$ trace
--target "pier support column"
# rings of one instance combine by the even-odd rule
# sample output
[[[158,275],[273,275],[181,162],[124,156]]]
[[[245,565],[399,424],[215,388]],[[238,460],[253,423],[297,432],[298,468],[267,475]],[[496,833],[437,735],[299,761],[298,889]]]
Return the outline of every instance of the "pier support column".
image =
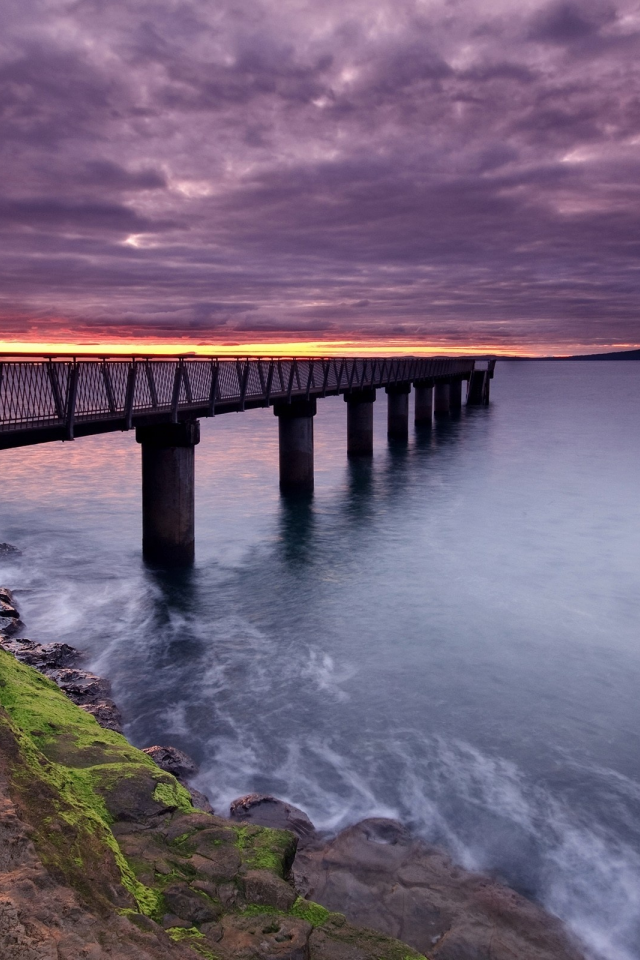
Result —
[[[344,399],[347,404],[347,456],[357,456],[362,455],[369,456],[373,455],[373,404],[376,398],[376,392],[375,388],[360,389],[344,395]]]
[[[449,403],[451,412],[456,412],[460,410],[462,406],[462,380],[454,380],[449,385]]]
[[[425,385],[418,382],[414,384],[415,388],[415,411],[414,413],[416,426],[431,426],[433,413],[433,384]]]
[[[411,383],[386,386],[385,390],[388,395],[388,439],[408,440],[409,398]]]
[[[438,383],[435,387],[435,415],[442,415],[450,413],[450,388],[448,383]]]
[[[313,418],[316,413],[316,399],[302,400],[297,399],[289,403],[281,401],[274,404],[274,414],[278,417],[279,427],[279,455],[280,489],[284,492],[312,492],[314,485],[314,463]]]
[[[467,405],[488,405],[490,397],[490,381],[493,375],[494,362],[489,364],[488,369],[484,370],[474,370],[471,374],[467,399]]]
[[[174,424],[170,423],[136,428],[136,439],[142,446],[142,502],[143,554],[145,561],[167,565],[190,565],[194,559],[194,458],[195,446],[200,441],[200,426],[198,420]]]

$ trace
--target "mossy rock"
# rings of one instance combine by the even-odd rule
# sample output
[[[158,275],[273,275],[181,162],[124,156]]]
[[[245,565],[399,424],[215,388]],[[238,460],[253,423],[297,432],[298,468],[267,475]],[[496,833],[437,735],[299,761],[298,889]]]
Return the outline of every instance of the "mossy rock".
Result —
[[[0,767],[9,777],[11,796],[24,821],[30,825],[36,852],[53,877],[75,890],[86,907],[104,917],[118,910],[141,930],[158,930],[178,956],[193,955],[218,960],[238,960],[261,953],[274,960],[302,960],[311,949],[311,957],[378,960],[419,960],[418,955],[395,940],[348,926],[343,917],[297,896],[288,879],[297,841],[291,832],[229,821],[194,809],[189,794],[177,781],[117,733],[100,728],[93,717],[73,704],[53,683],[0,649]],[[164,934],[153,920],[167,928]]]

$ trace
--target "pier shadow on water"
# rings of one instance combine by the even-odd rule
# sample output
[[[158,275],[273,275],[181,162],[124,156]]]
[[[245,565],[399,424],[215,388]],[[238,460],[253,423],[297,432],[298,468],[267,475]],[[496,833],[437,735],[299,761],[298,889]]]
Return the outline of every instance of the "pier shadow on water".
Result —
[[[282,492],[280,496],[278,524],[279,533],[278,542],[278,550],[286,566],[292,566],[308,564],[313,558],[313,544],[315,528],[314,499],[312,493],[296,494]]]

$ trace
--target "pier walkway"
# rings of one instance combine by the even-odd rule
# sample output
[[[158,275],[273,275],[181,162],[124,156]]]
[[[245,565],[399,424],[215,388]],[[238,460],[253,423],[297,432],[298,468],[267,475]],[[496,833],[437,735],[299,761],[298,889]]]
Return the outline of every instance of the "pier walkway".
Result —
[[[409,394],[415,389],[415,424],[430,425],[434,416],[446,415],[462,406],[462,384],[467,382],[467,404],[487,404],[495,360],[466,358],[221,358],[209,357],[33,357],[0,355],[0,450],[54,441],[69,441],[86,435],[135,429],[142,451],[143,495],[143,552],[149,560],[183,563],[194,559],[194,449],[199,440],[199,418],[271,405],[279,421],[280,483],[282,490],[307,491],[313,489],[313,419],[319,397],[342,394],[347,404],[347,454],[366,456],[373,452],[373,403],[378,389],[384,388],[388,398],[388,438],[402,440],[408,438]]]

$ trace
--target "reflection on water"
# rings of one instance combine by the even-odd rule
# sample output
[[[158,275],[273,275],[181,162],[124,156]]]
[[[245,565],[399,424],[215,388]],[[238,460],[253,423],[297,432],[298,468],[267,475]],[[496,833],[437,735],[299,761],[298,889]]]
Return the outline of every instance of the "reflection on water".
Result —
[[[399,816],[433,841],[445,844],[461,863],[501,875],[560,914],[606,960],[637,960],[640,940],[640,738],[637,697],[640,675],[638,565],[640,558],[640,449],[636,413],[640,390],[635,364],[500,364],[492,388],[492,407],[470,409],[411,433],[408,444],[387,444],[384,401],[375,404],[375,456],[346,459],[345,405],[340,398],[322,400],[316,420],[316,488],[312,499],[281,497],[277,481],[277,421],[263,410],[204,422],[196,463],[197,564],[190,572],[147,569],[140,560],[140,452],[131,435],[115,435],[4,453],[0,539],[18,544],[22,556],[0,558],[0,579],[15,587],[30,633],[40,639],[62,639],[87,649],[95,669],[111,676],[134,743],[173,742],[201,762],[200,784],[221,810],[234,797],[253,790],[274,792],[305,808],[317,823],[332,830],[367,815]]]
[[[308,493],[302,494],[280,493],[280,514],[279,521],[281,550],[283,559],[286,564],[293,565],[311,562],[314,548],[313,539],[315,521],[313,507],[313,496]]]

